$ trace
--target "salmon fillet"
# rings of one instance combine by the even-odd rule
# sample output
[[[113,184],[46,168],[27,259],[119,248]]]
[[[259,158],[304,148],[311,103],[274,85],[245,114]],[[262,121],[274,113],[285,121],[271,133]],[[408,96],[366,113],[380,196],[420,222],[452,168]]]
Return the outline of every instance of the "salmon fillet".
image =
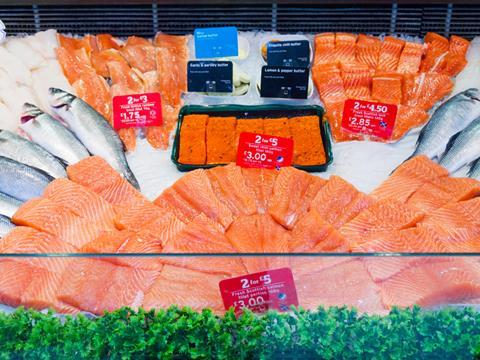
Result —
[[[397,76],[388,76],[374,76],[371,81],[372,85],[372,90],[371,95],[373,100],[389,104],[400,104],[403,98],[402,89],[402,80]]]
[[[319,213],[313,209],[312,209],[296,223],[292,230],[292,240],[290,243],[290,252],[306,252],[313,251],[314,247],[318,252],[325,251],[337,251],[344,248],[344,242],[343,240],[332,226],[323,220]]]
[[[79,217],[65,207],[54,203],[48,199],[41,198],[41,199],[30,200],[15,213],[12,220],[15,224],[32,227],[40,231],[46,232],[57,237],[75,247],[79,248],[88,242],[93,240],[103,231],[111,230],[112,228],[94,219],[84,219]]]
[[[475,224],[465,224],[464,226],[455,228],[446,228],[432,224],[420,223],[416,227],[430,229],[436,233],[440,237],[443,246],[445,246],[447,252],[462,253],[479,252],[480,248],[480,227]]]
[[[225,234],[237,252],[244,253],[254,252],[259,253],[264,252],[263,235],[263,229],[260,228],[259,219],[260,215],[239,215],[231,225]],[[268,270],[267,258],[259,256],[260,257],[247,257],[241,259],[248,273],[253,273]]]
[[[312,72],[313,80],[318,91],[321,99],[324,104],[328,109],[329,105],[339,103],[343,103],[347,98],[342,77],[341,78],[340,72],[324,72],[320,69],[313,67]]]
[[[448,39],[436,33],[428,32],[425,37],[424,40],[427,45],[427,48],[425,56],[422,61],[420,69],[421,72],[434,72],[438,66],[441,62],[444,56],[448,53],[450,46]]]
[[[397,73],[411,73],[415,74],[419,71],[424,50],[424,45],[422,44],[410,42],[406,42],[401,54],[397,67]]]
[[[110,49],[114,49],[117,50],[121,47],[120,46],[118,42],[112,35],[108,34],[99,34],[95,36],[97,45],[98,51],[102,51]]]
[[[397,69],[401,54],[405,44],[403,40],[389,36],[386,36],[383,40],[379,55],[377,66],[377,70],[386,71],[394,71]]]
[[[8,306],[16,307],[21,304],[21,298],[26,289],[32,281],[32,267],[28,264],[7,259],[2,259],[0,262],[0,272],[2,275],[0,278],[0,302]]]
[[[164,211],[159,207],[147,200],[143,200],[139,200],[121,207],[117,207],[117,209],[114,221],[117,228],[122,230],[127,229],[136,231],[164,216]]]
[[[206,171],[202,169],[198,169],[187,174],[166,190],[153,202],[157,205],[166,208],[173,212],[178,218],[183,219],[191,220],[201,213],[220,223],[226,228],[229,226],[233,219],[233,214],[226,204],[222,203],[216,196],[209,178]]]
[[[393,199],[389,199],[376,202],[358,215],[352,220],[340,228],[340,234],[346,238],[352,248],[359,246],[365,242],[367,237],[372,234],[387,231],[399,230],[412,227],[423,219],[425,214],[413,207],[401,203]]]
[[[134,36],[130,36],[120,50],[123,56],[128,62],[131,67],[139,70],[142,72],[146,72],[154,70],[156,68],[155,49],[153,45],[149,40],[142,38]]]
[[[403,203],[405,203],[411,195],[421,187],[425,182],[448,176],[448,171],[432,161],[425,156],[417,156],[405,162],[398,167],[389,178],[373,191],[370,195],[378,199],[394,199]]]
[[[305,172],[289,167],[283,167],[280,170],[275,182],[273,190],[273,195],[270,201],[268,212],[276,221],[285,227],[291,229],[298,219],[298,209],[302,208],[307,200],[305,196],[312,182],[312,177]],[[311,195],[310,199],[314,197]]]
[[[71,84],[75,91],[76,95],[91,106],[105,118],[105,120],[111,123],[112,113],[112,108],[110,88],[104,78],[96,74],[93,68],[89,68],[89,71],[82,72],[77,80]]]
[[[272,198],[273,194],[274,185],[278,174],[277,170],[250,168],[240,168],[246,185],[254,196],[257,212],[261,214],[265,213],[269,207],[270,199]]]
[[[316,35],[314,40],[315,48],[314,66],[319,65],[333,63],[335,60],[335,33],[324,33]]]
[[[185,228],[186,224],[178,218],[172,213],[165,213],[165,216],[159,217],[155,220],[143,226],[137,231],[137,235],[144,240],[152,243],[161,245],[163,247],[173,239],[179,232]]]
[[[437,225],[445,229],[453,228],[452,229],[465,227],[469,225],[480,225],[480,198],[477,197],[470,200],[457,202],[451,202],[436,210],[428,214],[422,222],[426,224]]]
[[[465,57],[466,54],[470,45],[469,41],[459,36],[453,35],[450,37],[449,46],[449,51],[451,54],[458,55]]]
[[[474,179],[466,178],[459,178],[441,177],[423,185],[409,198],[407,203],[417,207],[426,213],[430,213],[435,210],[451,202],[466,200],[473,198],[480,194],[480,183]]]
[[[400,139],[411,130],[424,124],[428,121],[429,117],[427,112],[419,108],[403,105],[399,105],[397,109],[397,114],[394,127],[392,134],[391,140],[398,140]]]
[[[224,310],[222,300],[219,289],[219,282],[226,278],[224,275],[212,274],[166,265],[163,270],[146,293],[143,302],[143,307],[148,310],[153,309],[165,309],[174,304],[180,307],[188,306],[197,311],[201,311],[206,308],[210,308],[215,312],[221,312]]]
[[[0,246],[0,253],[5,254],[19,254],[23,253],[32,254],[69,254],[79,252],[76,247],[66,242],[51,234],[37,230],[30,227],[18,226],[10,231],[8,235],[1,239]],[[22,262],[52,272],[60,273],[64,270],[67,263],[64,258],[41,258],[30,257],[18,260]]]
[[[109,186],[121,177],[104,159],[98,156],[91,156],[67,167],[67,174],[70,180],[71,180],[78,184],[82,185],[96,193],[97,193]]]
[[[316,309],[319,305],[326,306],[351,306],[356,308],[361,312],[385,313],[385,309],[381,301],[380,294],[381,288],[376,284],[372,280],[361,261],[356,260],[342,263],[336,265],[320,271],[299,276],[295,280],[296,288],[300,306],[307,309]]]
[[[114,227],[115,212],[113,206],[104,199],[94,192],[85,187],[75,183],[67,179],[56,179],[45,188],[43,196],[56,204],[63,206],[78,216],[87,219],[95,219],[107,227]]]
[[[316,194],[311,203],[311,209],[315,210],[324,221],[333,226],[338,225],[337,220],[343,215],[345,210],[356,198],[359,193],[350,183],[337,176],[331,176],[322,189]]]
[[[338,62],[348,64],[355,64],[355,49],[356,45],[357,35],[348,33],[335,33],[335,60]]]
[[[116,266],[105,261],[89,259],[75,259],[75,262],[70,265],[63,275],[57,294],[57,298],[63,302],[94,314],[101,314],[105,311],[112,311],[124,306],[129,306],[133,308],[138,308],[142,303],[145,292],[153,282],[158,275],[158,271],[148,271]]]
[[[369,99],[370,97],[372,82],[372,71],[367,65],[361,66],[357,64],[353,65],[346,65],[342,64],[341,69],[341,76],[342,78],[346,96],[351,99]]]
[[[381,284],[381,294],[383,304],[388,308],[395,306],[411,306],[415,304],[425,307],[437,306],[443,304],[461,303],[466,300],[479,297],[480,293],[480,274],[477,265],[472,266],[473,262],[460,259],[445,258],[432,262],[420,262],[415,266],[410,267],[395,275]]]
[[[252,252],[263,253],[287,253],[291,241],[291,237],[288,231],[278,224],[267,214],[259,214],[255,215],[243,216],[238,217],[225,234],[238,252],[248,253]],[[288,266],[288,259],[279,257],[250,257],[242,259],[244,265],[250,273]]]
[[[406,77],[404,84],[404,104],[422,109],[428,111],[432,106],[451,92],[453,88],[453,83],[449,75],[430,73],[428,74],[422,73],[411,77]]]
[[[381,40],[375,37],[366,35],[360,34],[357,41],[356,46],[356,60],[358,63],[366,65],[370,68],[376,69],[382,43],[381,45]]]
[[[212,188],[216,196],[221,202],[227,206],[234,215],[243,214],[250,215],[256,213],[255,193],[246,185],[241,167],[237,166],[234,163],[226,166],[220,166],[212,169],[207,172]]]
[[[226,236],[221,226],[202,214],[199,215],[168,242],[164,246],[163,253],[236,253],[235,249]],[[232,275],[241,274],[245,272],[245,268],[239,259],[215,257],[173,257],[169,258],[163,258],[163,261],[168,264],[184,267],[195,270]]]
[[[352,252],[363,252],[408,253],[437,252],[447,252],[447,246],[443,244],[442,238],[434,229],[425,227],[414,227],[405,229],[380,232],[376,232],[370,235],[367,235],[363,242],[357,246],[353,246],[351,249]],[[372,263],[376,262],[372,259]]]

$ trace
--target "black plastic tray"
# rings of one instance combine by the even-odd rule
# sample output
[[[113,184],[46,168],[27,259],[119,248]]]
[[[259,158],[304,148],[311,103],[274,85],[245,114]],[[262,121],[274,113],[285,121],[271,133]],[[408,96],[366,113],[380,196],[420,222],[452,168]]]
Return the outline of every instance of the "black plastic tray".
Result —
[[[331,148],[330,129],[328,123],[322,120],[324,111],[322,107],[318,106],[269,105],[268,105],[247,106],[239,105],[226,105],[204,106],[193,105],[185,106],[179,112],[177,127],[173,145],[171,159],[178,169],[183,172],[198,169],[206,169],[227,164],[213,164],[197,165],[180,163],[178,160],[180,144],[180,132],[184,116],[192,114],[205,114],[219,116],[234,116],[238,118],[246,118],[287,117],[314,115],[319,117],[322,141],[326,157],[326,164],[304,166],[298,165],[292,165],[296,168],[309,172],[325,172],[333,160],[333,156]]]

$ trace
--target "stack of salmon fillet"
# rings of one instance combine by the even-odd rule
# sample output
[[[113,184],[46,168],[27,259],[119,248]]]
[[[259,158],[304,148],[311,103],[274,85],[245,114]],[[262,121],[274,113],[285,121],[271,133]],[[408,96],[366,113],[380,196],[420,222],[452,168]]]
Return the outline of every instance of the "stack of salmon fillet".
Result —
[[[480,183],[472,179],[450,178],[446,170],[422,156],[413,158],[402,165],[370,195],[362,193],[340,177],[333,176],[325,180],[291,167],[275,170],[239,168],[235,164],[190,172],[165,191],[152,204],[99,157],[90,157],[68,168],[69,179],[57,179],[49,185],[42,197],[28,201],[12,218],[18,226],[0,241],[0,253],[170,253],[207,253],[374,252],[480,252]],[[217,312],[223,311],[218,282],[223,279],[275,268],[290,267],[294,275],[300,305],[306,308],[334,305],[355,306],[364,312],[383,313],[395,305],[408,306],[415,304],[427,306],[464,302],[480,303],[480,262],[474,258],[436,257],[388,257],[256,256],[164,256],[133,256],[73,258],[3,258],[0,262],[0,302],[12,306],[22,305],[39,309],[51,307],[61,312],[87,311],[97,314],[123,306],[157,308],[174,304],[200,309],[208,307]]]
[[[452,77],[456,76],[465,66],[467,62],[465,56],[469,46],[469,41],[454,35],[449,39],[434,33],[427,33],[423,44],[407,41],[387,35],[383,40],[372,36],[343,33],[324,33],[315,36],[315,55],[312,69],[313,79],[327,112],[327,117],[331,125],[334,139],[338,141],[357,140],[362,139],[363,135],[348,133],[341,126],[344,103],[347,99],[365,100],[398,105],[397,117],[391,140],[395,141],[402,137],[411,129],[425,123],[429,117],[428,112],[437,102],[450,93],[453,88]]]
[[[216,117],[203,114],[184,115],[180,131],[179,157],[178,161],[183,164],[201,165],[206,164],[224,164],[236,161],[240,133],[245,132],[275,136],[293,139],[294,145],[294,153],[293,164],[298,165],[322,165],[326,163],[326,156],[321,134],[319,116],[305,116],[288,118],[240,119],[233,117]]]
[[[186,91],[186,76],[188,56],[187,41],[187,36],[175,36],[158,33],[152,41],[141,37],[131,36],[124,42],[117,39],[108,34],[88,35],[82,38],[75,38],[59,35],[59,46],[57,50],[57,57],[65,75],[79,97],[93,107],[108,120],[112,123],[112,97],[119,95],[125,95],[152,92],[159,92],[162,97],[162,104],[163,122],[162,126],[152,126],[145,128],[145,137],[153,147],[164,149],[168,147],[169,135],[176,124],[177,117],[181,104],[181,94]],[[137,130],[133,128],[126,128],[117,130],[127,150],[134,150],[136,146],[136,136]]]

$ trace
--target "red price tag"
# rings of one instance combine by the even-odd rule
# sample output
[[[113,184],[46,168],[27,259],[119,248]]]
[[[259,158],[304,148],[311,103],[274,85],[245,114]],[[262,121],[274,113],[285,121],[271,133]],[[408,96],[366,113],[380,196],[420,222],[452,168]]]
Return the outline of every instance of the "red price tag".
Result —
[[[237,153],[237,165],[248,168],[267,168],[272,169],[291,165],[293,156],[293,139],[243,132],[240,135]]]
[[[120,96],[115,96],[113,99],[113,119],[114,129],[118,129],[131,127],[162,126],[162,115],[161,98],[159,93],[145,93],[143,94],[136,94]]]
[[[233,306],[236,313],[240,313],[245,307],[254,312],[259,313],[265,312],[270,309],[275,309],[279,311],[288,311],[291,305],[298,306],[298,300],[292,272],[289,268],[281,268],[247,275],[229,279],[223,280],[219,283],[220,290],[224,305],[227,310]]]
[[[345,102],[342,121],[342,128],[350,132],[368,135],[384,139],[390,139],[394,128],[397,111],[397,105],[393,104],[378,103],[368,101],[347,99]]]

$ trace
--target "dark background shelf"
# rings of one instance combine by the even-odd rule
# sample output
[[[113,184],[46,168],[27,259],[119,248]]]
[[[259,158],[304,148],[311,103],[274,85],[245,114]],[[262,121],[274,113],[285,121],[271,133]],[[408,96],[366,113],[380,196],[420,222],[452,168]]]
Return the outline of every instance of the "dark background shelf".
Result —
[[[63,2],[48,0],[33,3],[19,0],[14,1],[0,1],[0,18],[5,24],[10,35],[33,32],[54,28],[61,32],[78,34],[91,33],[111,33],[117,36],[136,35],[150,37],[159,31],[175,34],[191,33],[195,27],[236,25],[240,30],[251,30],[278,31],[282,33],[341,31],[376,34],[389,33],[403,33],[413,35],[423,35],[429,31],[435,31],[445,35],[456,34],[471,38],[480,34],[480,1],[434,1],[418,3],[413,1],[390,2],[386,1],[279,1],[274,3],[261,0],[237,2],[233,1],[160,1],[155,2],[127,1],[120,5],[105,1],[71,1]]]

